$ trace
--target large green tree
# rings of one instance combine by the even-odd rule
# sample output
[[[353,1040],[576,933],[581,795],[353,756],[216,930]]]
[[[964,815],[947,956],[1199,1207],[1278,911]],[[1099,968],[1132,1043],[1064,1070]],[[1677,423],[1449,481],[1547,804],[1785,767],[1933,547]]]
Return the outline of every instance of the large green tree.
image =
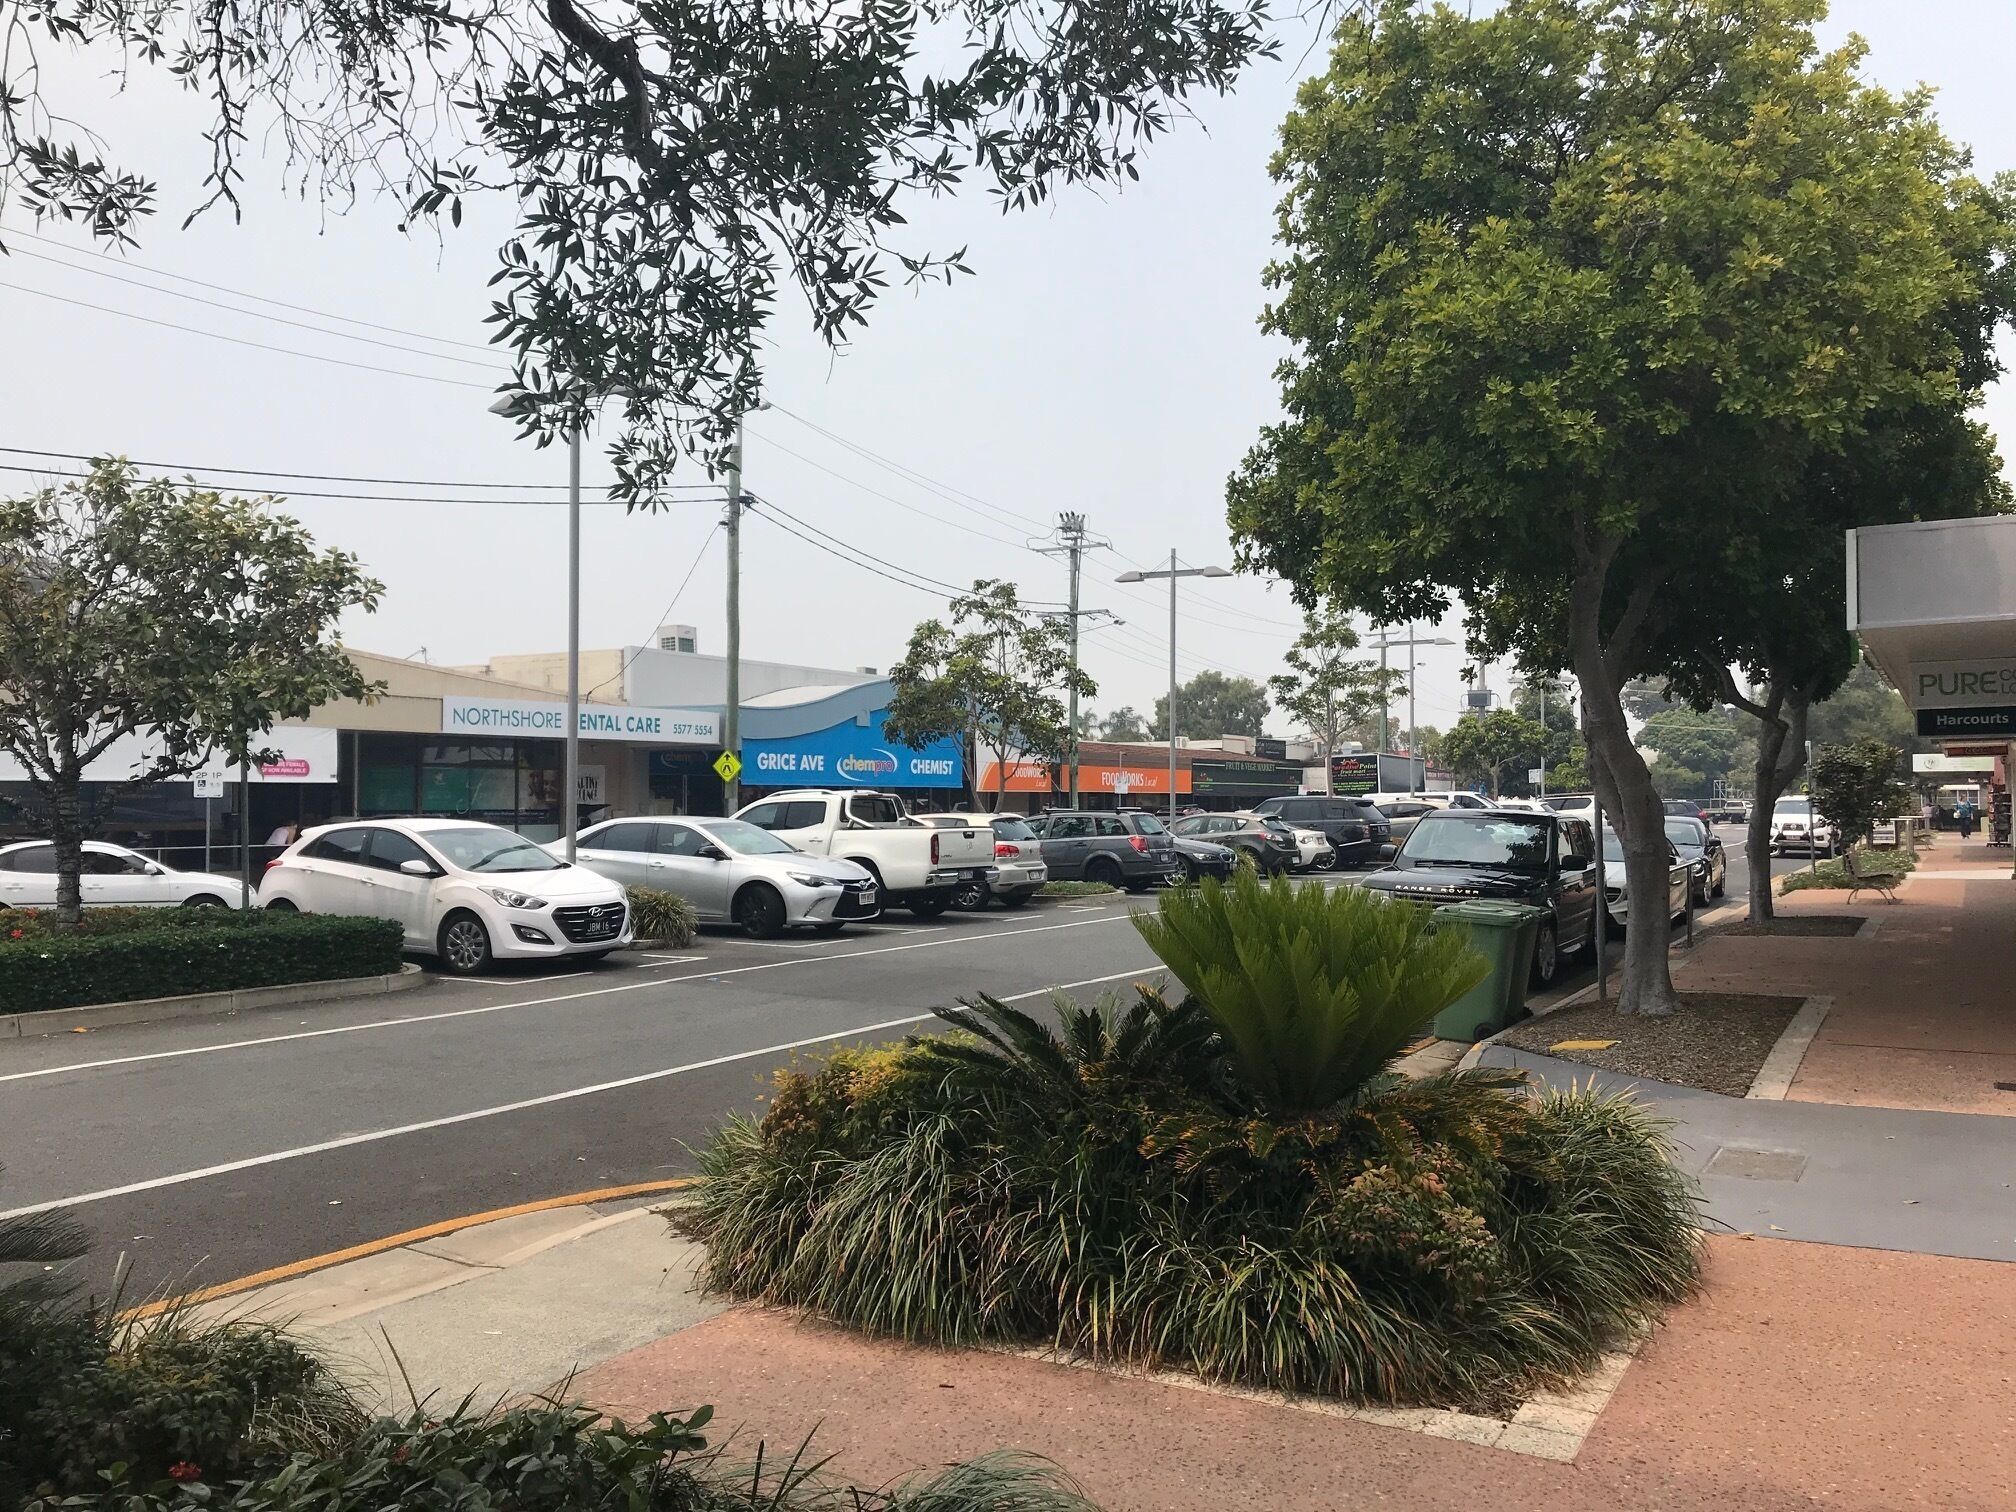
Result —
[[[1750,758],[1753,738],[1730,712],[1719,707],[1705,712],[1677,706],[1654,715],[1637,730],[1638,746],[1656,752],[1662,762],[1690,770],[1709,784],[1726,777]],[[1661,791],[1667,797],[1694,796],[1668,791],[1662,786]]]
[[[1257,681],[1207,669],[1177,687],[1176,735],[1181,738],[1209,740],[1227,734],[1259,736],[1269,708],[1268,692]],[[1152,739],[1170,739],[1169,700],[1166,694],[1156,700],[1151,727]]]
[[[143,479],[123,460],[100,459],[84,480],[0,501],[0,750],[22,766],[56,853],[58,918],[74,924],[80,915],[80,845],[98,824],[105,795],[198,772],[218,756],[240,765],[267,754],[259,739],[276,721],[303,717],[331,699],[360,697],[372,690],[335,639],[339,617],[352,607],[374,608],[380,588],[349,554],[319,550],[300,523],[276,511],[277,499],[244,500]],[[85,796],[88,767],[136,734],[145,753],[131,772]]]
[[[970,593],[951,601],[948,619],[925,621],[914,630],[903,658],[889,671],[894,689],[884,729],[886,737],[917,749],[942,738],[959,737],[964,747],[969,791],[976,805],[980,800],[983,752],[991,748],[997,759],[996,809],[1005,793],[1011,764],[1020,757],[1054,772],[1070,746],[1067,697],[1074,689],[1082,700],[1097,694],[1097,684],[1073,665],[1068,630],[1062,622],[1025,609],[1013,582],[980,579]]]
[[[1993,215],[1918,94],[1895,98],[1859,78],[1860,43],[1821,53],[1812,36],[1818,0],[1517,0],[1475,15],[1392,2],[1342,24],[1328,74],[1304,86],[1274,168],[1287,187],[1267,327],[1293,344],[1281,370],[1286,421],[1268,429],[1230,486],[1231,519],[1245,565],[1286,577],[1299,595],[1363,609],[1382,622],[1438,617],[1460,598],[1474,652],[1575,674],[1594,785],[1621,834],[1632,891],[1657,896],[1667,870],[1661,803],[1620,701],[1625,684],[1671,664],[1666,629],[1720,592],[1725,565],[1750,550],[1783,577],[1782,547],[1757,522],[1800,486],[1809,462],[1884,408],[1938,403],[1952,394],[1961,355],[1942,315],[1977,294],[1978,269],[1952,249]],[[1626,1010],[1662,1014],[1675,1006],[1664,930],[1630,930],[1619,998]]]
[[[1404,678],[1370,660],[1352,656],[1360,641],[1347,616],[1330,611],[1308,615],[1303,631],[1282,658],[1286,670],[1270,679],[1269,686],[1279,710],[1311,735],[1323,747],[1327,792],[1333,768],[1327,757],[1335,753],[1346,736],[1374,721],[1404,684]]]
[[[1199,93],[1226,91],[1248,61],[1273,50],[1260,0],[1145,0],[1087,7],[1028,0],[765,0],[378,0],[362,6],[339,0],[30,0],[0,8],[0,205],[79,222],[103,245],[134,244],[161,200],[145,166],[119,166],[92,117],[104,72],[160,69],[204,102],[209,176],[196,209],[245,213],[247,159],[273,155],[281,182],[342,214],[362,199],[381,198],[402,230],[460,227],[465,205],[495,199],[515,208],[518,222],[499,248],[494,337],[513,362],[527,430],[549,441],[590,420],[595,394],[620,389],[624,425],[612,453],[620,493],[641,500],[687,446],[722,452],[735,417],[758,402],[760,350],[781,290],[791,288],[826,341],[844,341],[890,282],[953,277],[963,256],[910,243],[903,206],[977,184],[1006,209],[1040,205],[1068,184],[1119,185],[1138,176],[1138,152]],[[80,62],[51,73],[37,51],[77,50]]]
[[[1441,740],[1441,755],[1459,782],[1485,781],[1493,797],[1502,795],[1508,770],[1524,771],[1541,763],[1548,736],[1541,726],[1512,709],[1502,708],[1468,715],[1458,720]],[[1518,786],[1524,791],[1523,777]]]

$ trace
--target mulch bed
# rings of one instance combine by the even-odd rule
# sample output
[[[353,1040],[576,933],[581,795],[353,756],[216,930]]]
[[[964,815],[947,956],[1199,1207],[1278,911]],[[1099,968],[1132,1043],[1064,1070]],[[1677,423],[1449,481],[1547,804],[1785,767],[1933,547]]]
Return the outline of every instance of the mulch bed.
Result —
[[[1814,915],[1787,915],[1764,921],[1745,921],[1718,929],[1716,933],[1729,936],[1848,937],[1857,934],[1867,921],[1859,916]]]
[[[1735,1097],[1744,1097],[1772,1047],[1803,1002],[1803,998],[1710,993],[1682,993],[1678,1012],[1662,1019],[1623,1014],[1592,1001],[1551,1012],[1504,1033],[1497,1043],[1610,1071],[1693,1087]],[[1614,1041],[1608,1047],[1566,1050],[1555,1047],[1566,1041],[1607,1041]]]

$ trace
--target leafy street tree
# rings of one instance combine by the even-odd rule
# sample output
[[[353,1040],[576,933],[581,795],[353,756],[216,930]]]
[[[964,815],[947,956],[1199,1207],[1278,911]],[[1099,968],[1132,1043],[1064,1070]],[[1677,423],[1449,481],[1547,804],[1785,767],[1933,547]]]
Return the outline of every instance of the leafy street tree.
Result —
[[[1098,723],[1096,738],[1111,742],[1145,742],[1150,739],[1146,719],[1130,706],[1121,706]]]
[[[1754,751],[1751,736],[1739,726],[1731,712],[1718,707],[1706,713],[1676,705],[1649,718],[1637,731],[1638,746],[1657,752],[1660,764],[1690,771],[1697,780],[1695,786],[1726,777]],[[1692,792],[1682,794],[1659,783],[1661,793],[1668,797],[1693,796]]]
[[[1501,796],[1507,769],[1525,770],[1539,763],[1547,736],[1539,725],[1511,709],[1501,708],[1460,718],[1442,739],[1442,755],[1459,782],[1486,781],[1492,796]]]
[[[100,459],[86,479],[0,502],[0,749],[23,767],[56,852],[58,918],[74,924],[80,916],[80,846],[99,820],[102,797],[84,798],[85,768],[127,736],[142,736],[146,754],[123,788],[189,775],[220,754],[236,764],[265,755],[258,738],[278,720],[304,717],[320,704],[373,691],[334,638],[339,617],[352,607],[374,608],[380,588],[347,553],[319,550],[299,523],[274,511],[275,499],[248,500],[181,490],[167,481],[144,481],[123,461]]]
[[[0,200],[32,215],[82,221],[101,244],[130,244],[159,205],[146,170],[117,166],[65,86],[88,91],[108,69],[163,69],[206,102],[211,166],[203,205],[241,214],[247,146],[278,141],[285,179],[339,214],[360,196],[388,199],[401,228],[460,226],[466,204],[495,196],[517,206],[518,224],[499,249],[495,338],[514,360],[525,428],[546,441],[587,420],[595,392],[621,389],[626,427],[612,452],[621,491],[637,502],[689,444],[721,452],[734,417],[757,403],[758,351],[783,283],[795,284],[821,337],[837,344],[861,324],[892,275],[914,282],[967,272],[962,255],[902,245],[903,201],[938,197],[977,180],[1006,209],[1040,205],[1065,185],[1119,185],[1138,176],[1138,153],[1195,94],[1227,91],[1248,62],[1273,52],[1260,0],[1148,0],[1090,9],[1017,0],[875,0],[840,7],[821,0],[699,0],[675,7],[625,0],[388,0],[362,7],[325,0],[168,0],[147,4],[38,0],[0,13]],[[49,46],[78,49],[81,66],[51,75],[36,54]]]
[[[1346,19],[1327,76],[1305,85],[1274,167],[1287,186],[1268,328],[1294,345],[1281,370],[1286,421],[1267,430],[1230,485],[1230,516],[1245,566],[1286,577],[1300,598],[1361,608],[1383,622],[1439,617],[1460,597],[1472,653],[1575,674],[1595,787],[1622,836],[1632,891],[1657,896],[1667,871],[1660,801],[1620,700],[1630,679],[1669,673],[1677,657],[1672,631],[1729,596],[1785,592],[1795,553],[1769,517],[1808,480],[1811,465],[1874,415],[1953,401],[1965,355],[1950,316],[1982,299],[1981,248],[1997,244],[2008,217],[1932,120],[1926,95],[1891,96],[1859,79],[1860,43],[1822,54],[1813,40],[1814,0],[1517,0],[1476,16],[1391,1],[1372,20]],[[1630,930],[1619,995],[1626,1011],[1667,1013],[1675,1006],[1663,929]]]
[[[884,728],[886,737],[916,748],[946,737],[959,736],[965,749],[969,794],[979,803],[982,749],[992,748],[998,758],[997,809],[1006,790],[1011,761],[1020,756],[1054,772],[1069,746],[1067,696],[1074,683],[1081,700],[1096,695],[1096,683],[1081,670],[1072,670],[1068,633],[1062,622],[1040,618],[1023,607],[1014,583],[980,579],[969,594],[952,601],[949,621],[927,620],[913,632],[903,659],[890,670],[894,690]]]
[[[1179,738],[1214,739],[1225,734],[1260,735],[1269,706],[1267,692],[1259,683],[1247,678],[1205,670],[1177,688],[1178,705],[1177,734]],[[1151,729],[1153,740],[1169,739],[1169,701],[1166,695],[1157,699]]]
[[[1903,761],[1900,749],[1876,739],[1860,738],[1847,743],[1820,747],[1814,756],[1809,788],[1816,811],[1831,823],[1844,849],[1865,839],[1876,821],[1902,812],[1909,799],[1909,790],[1902,776]]]
[[[1334,612],[1308,615],[1303,632],[1282,658],[1287,670],[1268,681],[1278,708],[1320,742],[1325,756],[1326,791],[1330,791],[1331,765],[1327,759],[1351,731],[1375,720],[1405,682],[1397,672],[1383,671],[1375,662],[1350,656],[1360,643],[1346,616]]]
[[[1577,704],[1572,689],[1563,679],[1549,674],[1524,674],[1513,685],[1509,705],[1517,713],[1541,726],[1545,733],[1545,764],[1549,767],[1568,759],[1582,748],[1577,721]]]
[[[1891,686],[1874,663],[1863,658],[1835,692],[1812,706],[1807,718],[1806,735],[1816,744],[1846,744],[1860,740],[1876,740],[1908,751],[1919,745],[1913,716],[1901,695]]]

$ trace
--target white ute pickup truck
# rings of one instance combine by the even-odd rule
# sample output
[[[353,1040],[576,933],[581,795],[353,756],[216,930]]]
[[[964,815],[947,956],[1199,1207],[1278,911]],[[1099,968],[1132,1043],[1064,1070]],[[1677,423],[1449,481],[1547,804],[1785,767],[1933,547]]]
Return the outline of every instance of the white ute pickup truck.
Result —
[[[991,827],[952,829],[921,826],[909,818],[901,800],[892,794],[871,791],[807,789],[774,794],[744,807],[733,817],[771,832],[803,853],[850,860],[874,873],[881,883],[884,907],[905,907],[917,918],[933,918],[947,911],[961,882],[980,881],[990,886],[995,878],[995,837]]]

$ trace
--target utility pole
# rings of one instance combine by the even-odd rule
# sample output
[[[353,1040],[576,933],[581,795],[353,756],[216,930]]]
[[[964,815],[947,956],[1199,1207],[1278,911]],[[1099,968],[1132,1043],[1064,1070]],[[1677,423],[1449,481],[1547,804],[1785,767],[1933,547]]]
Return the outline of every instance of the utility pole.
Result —
[[[1069,587],[1067,608],[1070,682],[1068,698],[1066,765],[1070,808],[1077,809],[1080,798],[1080,768],[1079,697],[1076,684],[1079,664],[1080,619],[1087,617],[1102,617],[1121,623],[1106,611],[1080,609],[1080,588],[1084,552],[1111,544],[1088,536],[1087,518],[1083,512],[1060,512],[1055,545],[1034,548],[1046,554],[1065,554],[1068,563]]]
[[[727,502],[724,520],[727,557],[726,602],[726,674],[722,732],[723,750],[739,758],[740,666],[741,636],[740,601],[740,553],[743,494],[744,415],[738,414],[727,462]],[[724,813],[733,814],[739,806],[739,778],[728,778],[723,781]],[[769,408],[766,400],[755,406],[759,409]]]

